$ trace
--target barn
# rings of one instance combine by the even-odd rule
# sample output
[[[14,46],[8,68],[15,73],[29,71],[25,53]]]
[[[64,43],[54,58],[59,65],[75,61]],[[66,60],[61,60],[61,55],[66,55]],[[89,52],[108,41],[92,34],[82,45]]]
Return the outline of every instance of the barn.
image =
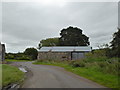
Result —
[[[5,45],[0,43],[0,61],[4,61],[5,59]]]
[[[89,46],[57,46],[53,47],[43,47],[39,50],[38,55],[38,60],[78,60],[84,58],[85,58],[85,53],[91,52],[92,48]]]

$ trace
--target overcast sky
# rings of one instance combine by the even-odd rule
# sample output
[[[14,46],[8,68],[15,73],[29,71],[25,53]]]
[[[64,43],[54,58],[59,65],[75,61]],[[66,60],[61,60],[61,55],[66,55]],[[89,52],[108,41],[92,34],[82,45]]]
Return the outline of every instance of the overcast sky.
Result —
[[[96,48],[98,44],[99,45],[106,43],[109,43],[112,39],[112,34],[117,31],[118,23],[118,3],[116,2],[50,2],[48,1],[46,2],[42,1],[44,2],[39,2],[35,3],[31,2],[3,2],[2,5],[2,43],[5,43],[6,45],[7,52],[20,52],[24,51],[27,47],[37,47],[39,43],[40,40],[48,38],[58,37],[60,36],[59,34],[62,29],[71,26],[77,27],[83,30],[83,33],[89,37],[90,39],[90,43],[93,48]]]

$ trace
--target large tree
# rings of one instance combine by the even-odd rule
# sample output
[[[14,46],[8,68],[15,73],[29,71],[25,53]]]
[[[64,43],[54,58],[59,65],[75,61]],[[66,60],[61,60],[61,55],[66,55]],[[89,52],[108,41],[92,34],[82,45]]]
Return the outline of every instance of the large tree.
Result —
[[[37,49],[33,48],[27,48],[24,52],[24,54],[29,56],[30,57],[34,60],[37,59],[38,52]]]
[[[113,57],[114,56],[120,57],[120,28],[118,28],[118,31],[113,34],[113,40],[111,41],[111,45],[113,53]]]
[[[59,46],[59,38],[50,38],[46,39],[44,41],[44,39],[40,41],[39,46],[39,48],[43,46]]]
[[[71,26],[65,29],[62,29],[60,35],[62,36],[58,39],[60,40],[60,45],[63,46],[88,46],[90,44],[89,41],[89,37],[88,37],[82,33],[82,30],[76,27],[71,27]]]

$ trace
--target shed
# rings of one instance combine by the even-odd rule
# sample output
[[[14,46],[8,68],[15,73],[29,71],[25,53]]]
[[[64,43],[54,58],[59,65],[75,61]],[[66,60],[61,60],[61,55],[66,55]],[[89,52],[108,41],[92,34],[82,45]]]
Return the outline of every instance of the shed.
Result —
[[[5,45],[0,43],[0,61],[4,61],[5,59]]]
[[[55,46],[53,47],[43,47],[39,50],[38,55],[38,59],[41,60],[47,59],[48,60],[78,60],[84,58],[85,58],[85,53],[91,52],[92,48],[89,46]]]

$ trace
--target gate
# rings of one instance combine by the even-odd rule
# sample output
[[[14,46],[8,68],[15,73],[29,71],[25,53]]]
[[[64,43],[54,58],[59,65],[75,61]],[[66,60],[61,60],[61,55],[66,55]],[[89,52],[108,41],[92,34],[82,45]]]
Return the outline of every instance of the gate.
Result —
[[[72,54],[72,60],[76,60],[81,59],[85,57],[84,53],[74,52]]]

